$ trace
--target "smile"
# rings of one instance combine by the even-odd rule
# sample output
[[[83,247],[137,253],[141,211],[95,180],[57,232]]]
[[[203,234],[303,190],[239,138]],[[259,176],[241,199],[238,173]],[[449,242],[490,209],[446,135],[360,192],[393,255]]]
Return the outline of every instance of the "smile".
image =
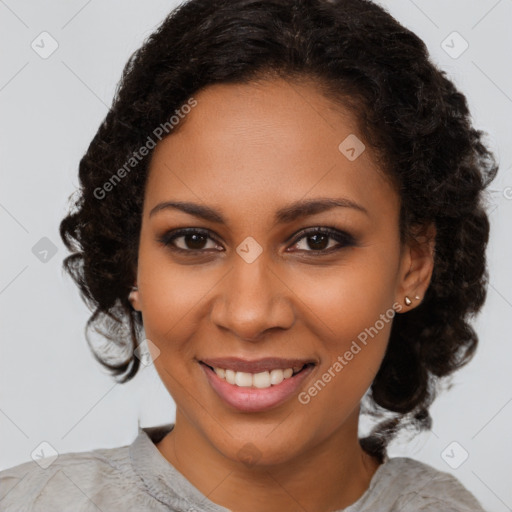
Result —
[[[295,394],[303,382],[315,367],[315,363],[295,360],[284,360],[268,359],[251,362],[232,359],[228,360],[204,360],[199,362],[213,391],[228,405],[243,412],[258,412],[277,407],[282,404]]]
[[[233,385],[241,387],[253,387],[263,389],[280,384],[285,379],[287,379],[300,372],[303,368],[303,366],[283,369],[275,369],[254,374],[245,372],[239,372],[228,369],[214,367],[213,369],[218,377]]]

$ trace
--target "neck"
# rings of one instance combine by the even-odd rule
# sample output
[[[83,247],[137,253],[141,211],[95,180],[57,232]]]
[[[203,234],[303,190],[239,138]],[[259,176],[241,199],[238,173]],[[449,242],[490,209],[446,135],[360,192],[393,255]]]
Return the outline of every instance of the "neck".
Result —
[[[175,427],[156,446],[164,457],[193,485],[213,502],[229,509],[244,512],[297,510],[341,510],[358,500],[367,489],[373,476],[379,465],[378,461],[362,450],[357,437],[358,410],[354,416],[339,430],[334,432],[320,443],[312,444],[285,462],[263,465],[257,461],[251,465],[242,463],[221,453],[177,411]]]

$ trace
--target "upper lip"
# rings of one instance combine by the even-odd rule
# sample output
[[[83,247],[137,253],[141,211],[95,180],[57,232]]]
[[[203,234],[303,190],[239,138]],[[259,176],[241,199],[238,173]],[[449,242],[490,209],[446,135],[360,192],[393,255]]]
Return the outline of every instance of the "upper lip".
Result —
[[[310,359],[290,359],[271,357],[263,358],[255,360],[245,360],[245,359],[229,357],[230,358],[212,358],[199,360],[203,363],[214,368],[231,369],[229,370],[251,373],[255,373],[274,370],[275,369],[284,369],[288,368],[301,367],[309,363],[314,363],[314,361]]]

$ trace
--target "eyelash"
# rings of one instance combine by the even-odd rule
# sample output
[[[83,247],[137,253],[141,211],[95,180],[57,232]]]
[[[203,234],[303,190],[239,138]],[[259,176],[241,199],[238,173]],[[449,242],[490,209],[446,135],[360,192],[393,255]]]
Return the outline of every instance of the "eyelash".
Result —
[[[327,249],[315,250],[299,250],[299,252],[311,253],[316,256],[328,255],[344,248],[356,245],[354,237],[348,233],[333,228],[325,227],[314,227],[305,229],[294,236],[294,241],[292,245],[295,245],[303,239],[316,234],[325,235],[333,239],[341,245]],[[212,249],[183,249],[175,246],[173,243],[176,239],[187,235],[198,234],[211,239],[218,244],[220,243],[214,237],[210,237],[210,231],[197,228],[183,228],[176,231],[171,231],[166,233],[157,240],[172,251],[193,256],[206,251],[212,251]]]

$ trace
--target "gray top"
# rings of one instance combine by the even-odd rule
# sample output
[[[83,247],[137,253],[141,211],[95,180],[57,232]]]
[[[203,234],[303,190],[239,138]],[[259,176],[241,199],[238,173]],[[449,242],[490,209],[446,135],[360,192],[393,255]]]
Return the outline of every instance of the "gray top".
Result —
[[[230,512],[226,509],[209,500],[164,458],[154,444],[173,428],[173,424],[159,427],[140,429],[137,437],[131,445],[107,449],[98,449],[87,452],[62,454],[44,470],[44,463],[31,461],[0,472],[0,510],[7,512],[38,511],[109,512],[150,511],[203,512]],[[484,512],[476,499],[452,476],[423,463],[409,458],[389,458],[377,469],[366,492],[353,504],[341,512]]]

